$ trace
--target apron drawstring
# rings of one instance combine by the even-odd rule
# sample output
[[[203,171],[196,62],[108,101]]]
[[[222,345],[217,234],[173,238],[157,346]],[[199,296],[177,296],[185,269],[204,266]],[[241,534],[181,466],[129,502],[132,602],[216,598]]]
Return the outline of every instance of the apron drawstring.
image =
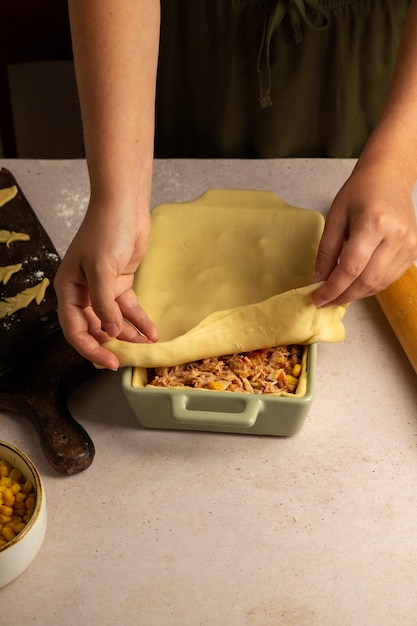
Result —
[[[257,65],[257,69],[259,76],[259,86],[260,92],[259,99],[261,108],[266,108],[272,106],[271,91],[270,45],[272,37],[278,27],[281,23],[287,11],[296,43],[300,43],[303,39],[304,35],[304,25],[316,31],[323,30],[328,27],[328,18],[318,5],[316,0],[277,0],[275,6],[265,21],[258,57]],[[307,14],[306,6],[313,9],[317,17],[315,20]]]

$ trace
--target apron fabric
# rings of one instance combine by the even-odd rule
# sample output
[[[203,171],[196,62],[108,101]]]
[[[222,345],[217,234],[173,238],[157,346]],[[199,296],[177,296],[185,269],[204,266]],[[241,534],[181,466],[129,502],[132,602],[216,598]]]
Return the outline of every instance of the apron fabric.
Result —
[[[161,158],[281,158],[314,157],[353,158],[358,156],[376,122],[382,108],[391,78],[403,26],[410,0],[161,0],[161,36],[157,86],[155,156]]]

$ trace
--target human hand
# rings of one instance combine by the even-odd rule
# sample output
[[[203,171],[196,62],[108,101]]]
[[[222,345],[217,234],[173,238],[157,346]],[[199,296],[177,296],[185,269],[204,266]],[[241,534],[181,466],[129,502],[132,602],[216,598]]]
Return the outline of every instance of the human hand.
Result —
[[[339,305],[364,297],[370,296],[382,290],[401,276],[417,257],[417,231],[416,216],[412,200],[412,187],[403,177],[401,172],[391,168],[387,171],[375,167],[361,166],[360,161],[351,176],[336,196],[329,211],[317,256],[314,282],[325,281],[315,292],[313,300],[316,306]]]
[[[133,212],[122,217],[120,211],[103,209],[99,212],[91,208],[68,250],[58,270],[54,283],[58,301],[58,316],[64,334],[67,340],[82,356],[100,366],[115,370],[119,367],[118,358],[100,345],[114,337],[133,342],[149,342],[158,340],[158,331],[139,304],[132,288],[134,273],[145,253],[150,229],[150,216],[148,210],[139,215]]]

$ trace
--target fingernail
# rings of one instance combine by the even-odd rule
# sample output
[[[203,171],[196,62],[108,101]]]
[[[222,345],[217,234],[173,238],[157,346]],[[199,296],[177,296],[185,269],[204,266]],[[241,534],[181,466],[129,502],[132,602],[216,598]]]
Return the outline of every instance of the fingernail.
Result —
[[[322,282],[322,277],[320,273],[319,272],[315,272],[312,278],[312,283]]]
[[[327,304],[327,301],[322,298],[318,297],[319,298],[313,298],[313,304],[318,308],[322,307],[323,305]]]
[[[103,324],[103,327],[109,336],[115,338],[119,333],[119,329],[117,324],[115,323],[110,323],[108,324]]]

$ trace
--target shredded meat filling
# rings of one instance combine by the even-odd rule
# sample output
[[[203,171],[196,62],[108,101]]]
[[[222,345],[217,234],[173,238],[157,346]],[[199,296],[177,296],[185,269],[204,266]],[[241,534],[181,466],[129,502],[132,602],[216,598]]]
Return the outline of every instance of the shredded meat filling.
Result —
[[[303,346],[295,345],[288,345],[219,357],[213,357],[176,366],[156,368],[150,372],[149,384],[161,387],[186,387],[254,394],[270,394],[284,391],[295,394],[301,369],[301,363],[303,352]]]

